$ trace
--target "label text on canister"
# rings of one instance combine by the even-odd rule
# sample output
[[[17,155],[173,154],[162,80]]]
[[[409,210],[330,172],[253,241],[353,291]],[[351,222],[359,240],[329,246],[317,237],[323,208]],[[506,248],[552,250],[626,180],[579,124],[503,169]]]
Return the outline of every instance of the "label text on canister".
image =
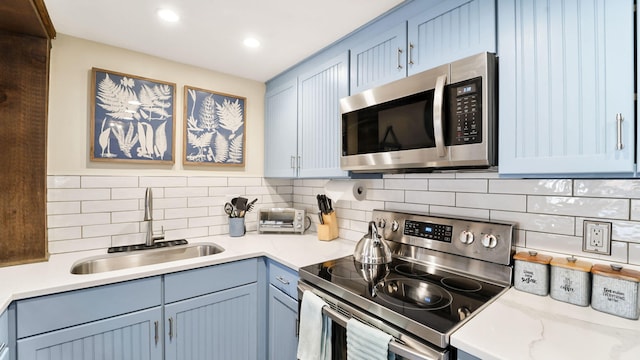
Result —
[[[603,295],[608,301],[615,302],[622,302],[626,301],[625,298],[625,293],[607,288],[603,288]]]
[[[560,287],[560,289],[564,290],[567,293],[571,293],[575,292],[575,288],[572,287],[572,282],[570,278],[566,277],[564,278],[563,279],[563,283]]]
[[[535,278],[535,274],[531,271],[527,270],[523,270],[523,276],[520,280],[524,283],[531,284],[536,284],[537,282],[537,280]]]

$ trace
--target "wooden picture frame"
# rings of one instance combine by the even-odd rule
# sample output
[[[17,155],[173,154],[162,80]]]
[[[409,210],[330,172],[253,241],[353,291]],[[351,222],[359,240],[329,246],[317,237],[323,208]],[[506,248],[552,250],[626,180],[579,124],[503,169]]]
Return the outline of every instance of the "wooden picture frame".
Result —
[[[246,151],[245,143],[246,139],[246,98],[234,95],[207,90],[189,86],[184,86],[184,150],[183,165],[204,165],[242,167],[245,165]]]
[[[92,67],[91,108],[91,138],[90,157],[91,161],[173,164],[175,160],[175,85],[176,84]]]

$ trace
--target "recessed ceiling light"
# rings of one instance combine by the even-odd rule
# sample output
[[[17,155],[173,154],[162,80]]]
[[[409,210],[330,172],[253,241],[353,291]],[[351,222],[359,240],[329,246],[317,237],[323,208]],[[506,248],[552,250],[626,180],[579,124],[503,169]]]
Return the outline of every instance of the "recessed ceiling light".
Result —
[[[179,18],[178,14],[171,10],[167,9],[159,9],[157,13],[160,18],[165,21],[170,22],[176,22],[180,19]]]
[[[243,42],[244,45],[251,48],[256,48],[260,46],[260,42],[256,39],[254,38],[246,38]]]

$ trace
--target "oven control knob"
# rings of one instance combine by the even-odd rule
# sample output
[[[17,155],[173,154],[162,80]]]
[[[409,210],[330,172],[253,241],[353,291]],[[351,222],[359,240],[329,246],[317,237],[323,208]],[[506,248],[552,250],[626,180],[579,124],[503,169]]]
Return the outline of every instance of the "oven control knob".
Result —
[[[460,232],[459,239],[461,243],[466,244],[468,245],[473,243],[474,239],[474,235],[471,231],[465,230],[464,230]]]
[[[395,220],[392,222],[391,229],[394,233],[395,232],[399,229],[399,224],[397,220]]]
[[[495,248],[497,245],[498,241],[496,236],[491,234],[485,234],[483,237],[482,241],[482,245],[486,248]]]
[[[384,219],[379,219],[377,224],[378,228],[384,229],[386,226],[386,220]]]

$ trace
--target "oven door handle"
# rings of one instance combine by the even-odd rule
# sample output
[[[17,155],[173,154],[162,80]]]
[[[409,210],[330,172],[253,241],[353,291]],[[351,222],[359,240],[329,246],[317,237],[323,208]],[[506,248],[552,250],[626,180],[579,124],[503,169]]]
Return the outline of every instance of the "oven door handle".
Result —
[[[413,360],[437,360],[437,359],[424,354],[418,352],[413,349],[402,344],[392,339],[389,343],[389,351],[406,359]],[[342,327],[346,329],[349,318],[343,315],[327,305],[323,307],[322,312],[332,320]]]

